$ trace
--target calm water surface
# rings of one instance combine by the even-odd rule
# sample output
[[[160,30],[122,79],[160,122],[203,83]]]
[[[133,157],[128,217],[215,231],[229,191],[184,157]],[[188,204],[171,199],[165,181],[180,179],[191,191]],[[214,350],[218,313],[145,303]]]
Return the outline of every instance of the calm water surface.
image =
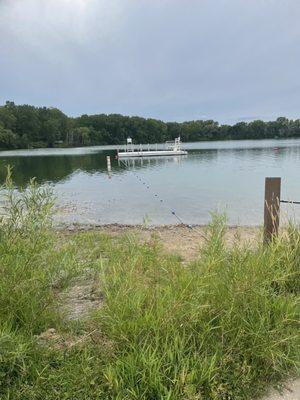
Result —
[[[9,164],[14,167],[14,179],[17,185],[24,187],[33,176],[42,184],[51,184],[57,197],[58,210],[56,218],[61,222],[69,224],[74,222],[92,224],[120,223],[125,224],[174,224],[179,222],[171,212],[176,212],[184,222],[191,224],[206,224],[210,219],[210,210],[227,211],[229,224],[257,225],[262,223],[263,213],[264,178],[268,176],[282,176],[282,197],[288,200],[300,201],[300,184],[299,180],[300,162],[300,139],[288,140],[237,141],[188,143],[183,146],[189,151],[188,156],[178,157],[164,157],[134,160],[128,160],[126,166],[114,159],[116,151],[114,146],[103,146],[69,149],[51,149],[6,151],[0,152],[0,165],[1,181],[5,176],[5,165]],[[283,215],[300,219],[300,206],[282,205]],[[106,167],[106,155],[112,155],[112,171],[109,176]]]

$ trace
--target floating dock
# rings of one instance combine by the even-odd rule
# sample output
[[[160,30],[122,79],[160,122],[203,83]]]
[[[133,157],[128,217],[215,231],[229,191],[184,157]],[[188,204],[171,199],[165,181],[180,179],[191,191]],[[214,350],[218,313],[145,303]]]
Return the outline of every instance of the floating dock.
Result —
[[[138,150],[134,146],[131,138],[127,138],[127,143],[124,149],[125,150],[117,151],[117,158],[134,157],[144,157],[171,156],[186,155],[189,153],[181,148],[181,144],[180,137],[177,137],[174,141],[165,143],[165,149],[158,149],[156,144],[156,149],[151,149],[149,144],[146,150],[140,144]]]

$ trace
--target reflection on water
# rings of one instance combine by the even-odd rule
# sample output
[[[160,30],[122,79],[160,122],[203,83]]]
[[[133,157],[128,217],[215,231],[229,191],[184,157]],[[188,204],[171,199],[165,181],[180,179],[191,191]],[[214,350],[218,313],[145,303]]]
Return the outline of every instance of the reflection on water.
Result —
[[[4,165],[13,165],[15,183],[19,186],[26,185],[33,176],[39,183],[43,183],[47,182],[54,183],[66,180],[77,171],[83,171],[92,174],[100,171],[104,171],[106,167],[106,161],[104,156],[97,154],[83,154],[85,155],[35,156],[21,156],[7,157],[0,159],[0,178],[2,181],[5,177],[5,172]]]
[[[118,166],[124,166],[127,168],[136,168],[151,167],[158,167],[163,164],[170,163],[176,164],[180,164],[189,156],[185,155],[181,155],[183,156],[167,156],[163,157],[159,156],[158,157],[154,157],[132,158],[125,158],[121,160],[118,160]]]
[[[31,178],[35,176],[38,183],[50,183],[54,188],[60,208],[59,219],[67,222],[74,221],[85,223],[142,223],[145,218],[154,224],[177,223],[170,211],[174,210],[188,223],[208,223],[211,209],[226,210],[230,224],[260,224],[262,220],[264,181],[265,176],[282,176],[283,197],[287,199],[300,200],[300,187],[298,183],[298,173],[300,166],[300,140],[265,140],[264,141],[212,142],[189,143],[185,145],[189,152],[188,156],[135,158],[119,161],[115,159],[115,148],[107,146],[75,149],[55,149],[29,150],[0,152],[0,180],[5,180],[5,165],[13,165],[16,186],[26,186]],[[111,155],[112,167],[111,175],[107,173],[106,155]],[[299,211],[295,208],[292,212],[298,217]],[[283,213],[287,210],[290,206],[284,206]]]

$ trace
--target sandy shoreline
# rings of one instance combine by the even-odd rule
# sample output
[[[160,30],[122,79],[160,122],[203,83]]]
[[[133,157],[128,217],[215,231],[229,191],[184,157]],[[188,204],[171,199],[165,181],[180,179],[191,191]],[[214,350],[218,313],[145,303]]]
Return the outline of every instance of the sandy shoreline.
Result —
[[[172,225],[154,226],[132,225],[108,224],[110,225],[82,225],[60,226],[55,229],[69,234],[87,231],[91,231],[113,235],[133,234],[144,243],[152,239],[153,235],[157,237],[161,243],[164,249],[168,252],[177,254],[187,261],[196,258],[200,247],[205,241],[207,225],[195,225],[190,228],[185,225]],[[244,243],[254,244],[260,238],[261,232],[261,228],[257,226],[228,226],[225,236],[226,244],[231,245],[238,237]]]

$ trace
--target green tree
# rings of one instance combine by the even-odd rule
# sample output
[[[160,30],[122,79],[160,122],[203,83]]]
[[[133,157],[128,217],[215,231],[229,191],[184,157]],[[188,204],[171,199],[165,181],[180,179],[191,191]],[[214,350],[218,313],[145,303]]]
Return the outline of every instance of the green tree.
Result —
[[[3,149],[12,149],[16,148],[18,144],[18,140],[17,135],[10,130],[9,129],[5,129],[4,127],[0,125],[0,148]]]
[[[4,128],[9,129],[13,131],[16,129],[16,122],[17,120],[14,114],[12,109],[6,106],[2,106],[4,107],[0,107],[0,122],[3,126]]]
[[[215,120],[202,120],[186,121],[181,123],[175,122],[165,122],[151,118],[146,119],[138,116],[129,117],[118,114],[103,114],[89,115],[85,114],[76,118],[70,118],[57,108],[41,107],[36,107],[29,105],[17,105],[11,101],[7,101],[0,109],[0,122],[3,139],[2,146],[6,148],[23,147],[50,147],[63,144],[67,146],[81,146],[105,144],[120,144],[125,143],[127,137],[132,137],[135,143],[155,143],[162,142],[181,136],[183,141],[196,141],[207,140],[284,138],[300,136],[300,119],[290,120],[284,117],[280,117],[275,121],[266,122],[259,120],[253,121],[249,123],[239,122],[233,125],[219,125]]]

